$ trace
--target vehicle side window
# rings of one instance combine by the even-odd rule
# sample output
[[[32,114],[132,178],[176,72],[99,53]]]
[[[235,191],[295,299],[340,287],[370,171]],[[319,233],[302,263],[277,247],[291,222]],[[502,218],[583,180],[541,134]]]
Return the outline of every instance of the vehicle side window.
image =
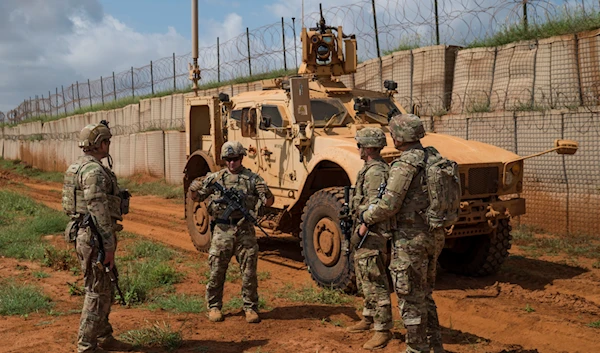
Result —
[[[257,118],[256,109],[254,108],[250,109],[245,107],[242,111],[241,119],[242,131],[242,137],[255,137],[257,132],[257,121],[256,116]]]
[[[262,116],[265,117],[269,117],[271,120],[271,126],[274,127],[283,127],[283,119],[281,115],[277,106],[271,105],[263,105],[262,108]]]
[[[242,111],[243,110],[233,110],[230,115],[231,119],[238,121],[241,121]]]

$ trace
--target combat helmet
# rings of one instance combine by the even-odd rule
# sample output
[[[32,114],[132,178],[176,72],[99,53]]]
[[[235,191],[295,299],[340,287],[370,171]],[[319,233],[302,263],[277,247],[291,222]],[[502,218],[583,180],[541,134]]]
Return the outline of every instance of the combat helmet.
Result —
[[[391,117],[389,124],[389,129],[394,140],[401,144],[418,141],[425,136],[425,129],[419,117],[413,114],[399,114]]]
[[[221,158],[233,158],[246,155],[246,150],[243,146],[239,141],[229,141],[225,143],[224,143],[221,149]]]
[[[102,141],[109,140],[112,136],[107,122],[103,120],[100,124],[90,124],[86,126],[81,130],[78,141],[78,146],[86,151],[93,149],[95,147],[99,146]]]
[[[379,128],[367,127],[357,131],[355,138],[358,144],[363,147],[384,148],[387,144],[386,137],[383,131]]]

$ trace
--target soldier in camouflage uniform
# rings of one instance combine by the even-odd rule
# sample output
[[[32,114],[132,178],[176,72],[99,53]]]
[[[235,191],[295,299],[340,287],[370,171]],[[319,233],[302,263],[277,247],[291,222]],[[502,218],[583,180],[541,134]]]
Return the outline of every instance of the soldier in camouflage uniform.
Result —
[[[256,215],[263,206],[267,207],[273,205],[274,197],[263,179],[258,175],[242,166],[242,160],[247,152],[240,142],[226,142],[222,147],[221,158],[227,163],[227,168],[217,172],[209,174],[204,178],[198,178],[191,183],[190,189],[194,194],[194,199],[199,202],[209,198],[208,209],[213,221],[211,245],[209,252],[210,277],[206,290],[206,299],[209,312],[209,319],[214,322],[222,321],[223,317],[221,313],[223,290],[227,269],[231,258],[234,254],[242,272],[242,287],[243,307],[247,322],[252,323],[261,322],[258,314],[257,270],[258,248],[254,225],[243,217],[240,211],[234,211],[228,219],[221,218],[228,205],[215,202],[220,196],[220,192],[215,188],[214,183],[218,183],[226,189],[233,188],[244,192],[245,207]]]
[[[437,261],[435,238],[421,213],[429,207],[429,199],[425,176],[425,151],[419,140],[426,134],[421,121],[416,115],[395,115],[390,121],[389,126],[396,148],[404,153],[392,162],[386,189],[381,199],[372,204],[358,217],[362,223],[358,234],[366,234],[368,228],[379,222],[388,221],[395,222],[393,237],[392,259],[389,267],[394,287],[398,297],[400,312],[407,331],[406,337],[407,353],[431,352],[427,339],[428,310],[427,298],[431,291],[430,277]],[[440,339],[439,346],[432,347],[436,353],[443,352]],[[434,308],[433,298],[430,298]]]
[[[366,349],[371,350],[385,347],[392,337],[390,330],[393,326],[390,297],[390,286],[387,276],[384,257],[387,252],[387,242],[391,234],[386,222],[382,222],[372,227],[360,249],[356,249],[354,253],[354,265],[358,289],[364,297],[363,319],[355,325],[348,327],[347,332],[361,332],[369,330],[374,323],[375,335],[362,346]],[[380,154],[381,149],[387,144],[384,132],[379,128],[363,128],[357,132],[355,139],[360,152],[361,159],[365,160],[365,164],[359,172],[351,203],[352,214],[356,216],[367,209],[368,205],[377,199],[380,188],[385,185],[388,175],[389,167]],[[355,249],[361,240],[357,226],[351,239],[351,246]]]
[[[112,171],[101,163],[102,158],[110,158],[109,151],[111,134],[107,123],[91,124],[82,129],[79,138],[79,147],[83,149],[84,155],[78,158],[76,162],[70,165],[65,174],[62,200],[63,208],[71,219],[65,232],[66,239],[74,243],[84,277],[85,295],[78,335],[78,353],[132,350],[131,346],[115,339],[108,318],[114,297],[114,289],[109,276],[105,269],[112,269],[114,265],[114,257],[117,243],[116,232],[123,227],[116,222],[122,220],[122,203],[121,194],[116,177]],[[93,235],[90,228],[80,226],[83,219],[87,214],[91,215],[103,244],[98,244],[98,238]],[[99,246],[103,246],[105,253],[104,264],[97,263]]]

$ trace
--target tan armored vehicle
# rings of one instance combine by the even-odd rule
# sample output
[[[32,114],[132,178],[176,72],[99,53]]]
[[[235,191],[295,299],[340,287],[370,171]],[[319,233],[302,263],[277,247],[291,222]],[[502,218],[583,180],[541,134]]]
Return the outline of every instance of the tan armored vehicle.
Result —
[[[344,36],[341,27],[328,27],[323,19],[316,27],[302,30],[302,64],[297,77],[263,82],[263,91],[241,93],[230,98],[222,93],[219,97],[190,97],[186,99],[187,164],[184,173],[184,186],[186,193],[186,218],[192,241],[199,251],[207,251],[210,243],[209,217],[204,204],[193,202],[187,191],[192,179],[223,168],[219,155],[220,148],[226,140],[238,140],[249,150],[243,165],[262,175],[275,195],[275,203],[261,219],[261,225],[276,232],[290,233],[300,238],[304,260],[313,278],[319,285],[343,289],[352,288],[354,277],[350,254],[345,251],[345,239],[340,227],[339,216],[344,196],[343,187],[353,185],[363,162],[360,158],[354,138],[356,131],[368,126],[380,127],[386,132],[388,145],[381,153],[388,162],[399,156],[387,129],[388,117],[404,110],[393,98],[395,83],[386,81],[387,93],[347,88],[334,77],[356,71],[356,41],[353,36]],[[514,195],[522,192],[523,158],[503,149],[483,143],[435,133],[428,133],[422,141],[425,146],[434,146],[445,156],[459,163],[463,198],[460,219],[448,232],[445,250],[440,259],[442,266],[451,271],[471,275],[486,275],[496,272],[507,256],[511,243],[509,219],[525,213],[525,200]],[[577,145],[559,140],[555,149],[560,153],[574,153]],[[199,70],[192,68],[192,78],[199,78]]]

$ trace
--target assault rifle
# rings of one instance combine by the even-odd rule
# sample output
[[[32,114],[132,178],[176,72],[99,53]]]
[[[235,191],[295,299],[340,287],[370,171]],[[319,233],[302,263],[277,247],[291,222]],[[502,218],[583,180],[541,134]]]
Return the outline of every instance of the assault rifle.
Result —
[[[218,182],[210,184],[215,187],[221,194],[221,197],[213,202],[222,203],[228,205],[221,217],[223,219],[228,219],[234,211],[239,210],[243,214],[244,218],[249,221],[256,226],[269,238],[269,235],[260,225],[255,217],[243,206],[246,195],[240,190],[237,190],[232,188],[226,189]]]
[[[104,266],[104,263],[106,254],[104,248],[104,244],[92,217],[89,213],[85,215],[81,224],[81,227],[90,227],[93,236],[92,241],[92,246],[95,239],[98,243],[98,256],[95,265],[100,269],[105,271],[116,288],[120,298],[120,303],[124,306],[126,306],[125,298],[119,286],[118,279],[118,274],[116,266],[114,264],[112,270],[108,267]]]
[[[345,249],[347,254],[350,253],[350,241],[352,234],[353,222],[349,207],[350,195],[350,186],[344,186],[344,202],[339,216],[340,222],[340,227],[345,237],[347,245]]]
[[[384,193],[387,186],[387,182],[385,181],[381,183],[377,190],[378,190],[378,194],[376,198],[381,199]],[[357,247],[357,249],[360,249],[362,246],[367,237],[368,237],[370,230],[367,231],[367,232],[362,238]]]

